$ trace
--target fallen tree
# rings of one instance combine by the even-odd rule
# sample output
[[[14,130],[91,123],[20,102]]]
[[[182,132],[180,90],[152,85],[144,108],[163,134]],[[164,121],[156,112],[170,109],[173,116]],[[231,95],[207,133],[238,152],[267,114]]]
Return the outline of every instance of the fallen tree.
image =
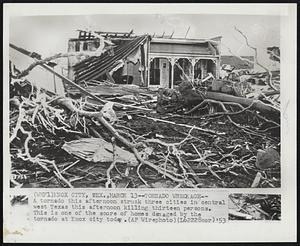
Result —
[[[195,187],[251,187],[255,180],[255,187],[280,187],[280,165],[275,163],[262,170],[256,163],[258,150],[268,147],[278,150],[280,146],[280,136],[271,129],[281,130],[278,121],[269,120],[269,116],[279,119],[278,111],[270,105],[254,100],[204,89],[187,82],[170,98],[166,96],[164,107],[173,100],[175,102],[176,110],[158,114],[145,102],[131,98],[129,102],[120,103],[120,97],[112,97],[108,100],[103,97],[98,97],[76,84],[82,93],[96,100],[100,105],[91,103],[84,99],[63,98],[51,93],[45,93],[34,88],[29,81],[11,79],[10,141],[12,161],[12,173],[11,184],[24,187],[30,183],[36,187],[90,187],[96,184],[99,187]],[[103,152],[104,158],[92,158],[99,147],[92,145],[96,142],[109,146]],[[65,83],[74,84],[74,82],[55,72],[40,62],[38,65],[59,76]],[[127,161],[117,157],[118,153],[127,153],[131,152]],[[81,146],[76,144],[85,145],[75,154],[65,146],[74,146],[78,150]],[[29,86],[28,92],[24,93],[22,83]],[[105,112],[106,103],[111,104],[110,112]],[[26,176],[25,181],[20,178],[20,173]],[[172,122],[167,118],[173,118]],[[95,142],[92,138],[98,138]]]
[[[242,109],[244,108],[242,106],[246,107],[250,107],[255,110],[259,111],[279,123],[280,121],[280,109],[277,108],[270,104],[267,104],[259,100],[256,100],[243,97],[240,97],[215,91],[207,91],[204,93],[196,89],[198,88],[193,87],[189,81],[183,81],[180,85],[178,90],[181,96],[180,99],[184,101],[184,106],[189,106],[198,105],[184,113],[189,114],[199,108],[203,105],[203,101],[208,99],[223,102],[228,102],[233,103],[237,105]]]
[[[240,104],[247,107],[251,105],[252,105],[252,108],[261,112],[264,114],[266,114],[280,122],[280,110],[276,108],[271,105],[266,104],[259,100],[254,100],[246,98],[238,97],[222,93],[214,92],[207,92],[206,94],[206,98],[223,102],[231,102]]]

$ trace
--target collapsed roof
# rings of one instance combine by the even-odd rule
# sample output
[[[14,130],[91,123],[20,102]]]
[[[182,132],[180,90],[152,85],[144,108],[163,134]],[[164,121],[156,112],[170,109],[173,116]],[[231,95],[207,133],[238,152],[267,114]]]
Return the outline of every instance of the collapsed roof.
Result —
[[[150,37],[149,35],[143,35],[141,36],[135,37],[131,39],[126,40],[121,44],[114,48],[113,54],[107,52],[98,57],[93,56],[86,59],[74,65],[73,67],[76,79],[76,81],[86,81],[98,78],[110,71],[118,65],[120,60],[122,60],[126,58],[138,48],[142,45],[144,45]]]

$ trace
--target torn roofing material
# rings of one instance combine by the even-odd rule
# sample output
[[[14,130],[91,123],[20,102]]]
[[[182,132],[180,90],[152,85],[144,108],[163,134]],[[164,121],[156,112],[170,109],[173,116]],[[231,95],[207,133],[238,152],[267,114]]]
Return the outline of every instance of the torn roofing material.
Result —
[[[128,56],[141,45],[142,45],[151,37],[148,35],[144,35],[135,38],[120,45],[113,49],[115,54],[111,55],[107,52],[102,55],[98,57],[90,57],[74,65],[73,68],[75,73],[76,81],[81,81],[85,80],[86,81],[98,78],[103,75],[108,71],[114,68],[114,66],[118,64],[118,61],[124,59]]]

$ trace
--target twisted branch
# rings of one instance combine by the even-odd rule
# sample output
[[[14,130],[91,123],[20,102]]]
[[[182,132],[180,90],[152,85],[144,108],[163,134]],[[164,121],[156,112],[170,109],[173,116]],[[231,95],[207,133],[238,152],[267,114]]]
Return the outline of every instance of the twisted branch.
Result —
[[[72,112],[76,112],[78,115],[85,116],[91,118],[96,118],[111,134],[133,152],[136,158],[139,162],[144,164],[150,167],[155,170],[161,174],[166,176],[172,180],[180,183],[185,182],[185,179],[180,179],[175,177],[171,174],[167,173],[163,170],[152,163],[148,161],[144,160],[136,148],[137,147],[125,138],[120,135],[112,125],[105,120],[102,113],[100,112],[91,112],[77,109],[73,104],[71,100],[64,98],[60,98],[56,100],[56,103],[59,104],[63,106]]]
[[[248,37],[240,30],[235,26],[235,30],[241,34],[245,40],[247,46],[253,50],[254,50],[255,56],[254,55],[255,61],[256,62],[251,62],[256,64],[262,68],[267,72],[268,76],[267,80],[268,82],[268,84],[273,90],[278,91],[279,91],[278,88],[275,87],[272,81],[272,74],[270,70],[263,65],[258,61],[258,55],[257,48],[249,44]],[[247,61],[249,61],[248,58]],[[239,55],[238,57],[240,58]]]

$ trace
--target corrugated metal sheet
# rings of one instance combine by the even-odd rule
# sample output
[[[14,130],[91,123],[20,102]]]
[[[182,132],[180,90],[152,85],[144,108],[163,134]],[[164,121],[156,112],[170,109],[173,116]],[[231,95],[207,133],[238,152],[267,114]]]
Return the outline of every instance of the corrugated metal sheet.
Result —
[[[149,37],[148,35],[144,35],[135,38],[131,40],[125,42],[124,44],[120,45],[114,49],[114,55],[109,55],[107,52],[99,57],[90,57],[84,60],[73,66],[75,74],[76,82],[85,80],[86,81],[98,78],[106,73],[106,71],[110,71],[115,66],[116,62],[129,56],[133,51],[146,42]]]

